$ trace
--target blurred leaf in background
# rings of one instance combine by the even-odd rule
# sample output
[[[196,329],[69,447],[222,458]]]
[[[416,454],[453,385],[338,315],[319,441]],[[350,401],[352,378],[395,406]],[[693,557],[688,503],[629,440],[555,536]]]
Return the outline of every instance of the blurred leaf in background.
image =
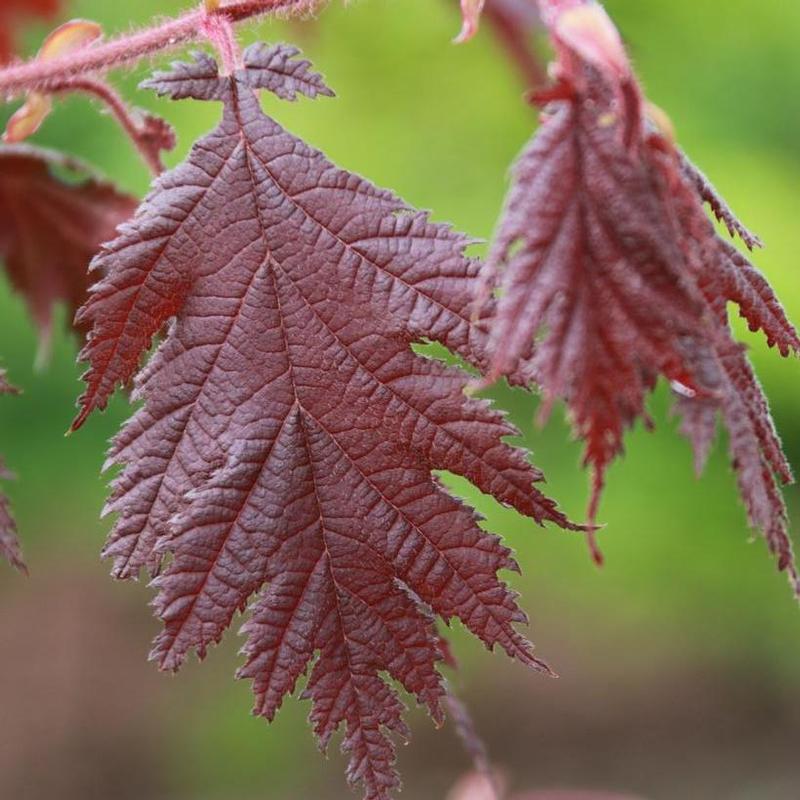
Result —
[[[533,787],[584,786],[656,799],[795,800],[800,772],[795,748],[800,726],[800,617],[782,578],[770,568],[760,541],[752,545],[722,440],[702,481],[691,475],[691,453],[667,416],[668,396],[662,389],[652,405],[657,433],[636,430],[628,439],[628,456],[611,471],[603,516],[606,569],[593,568],[578,537],[540,528],[448,478],[517,552],[524,575],[511,577],[533,619],[531,636],[562,679],[551,681],[484,651],[454,630],[461,671],[454,678],[514,793]],[[80,390],[73,338],[57,335],[50,370],[33,372],[36,336],[20,300],[4,285],[0,290],[0,364],[26,396],[0,406],[3,452],[20,479],[10,489],[32,573],[27,581],[0,570],[0,686],[4,686],[0,753],[13,753],[13,764],[0,763],[3,783],[23,800],[133,798],[160,800],[342,800],[347,797],[338,756],[320,759],[305,721],[306,703],[289,702],[273,727],[249,717],[249,687],[230,680],[238,660],[234,638],[175,681],[157,674],[145,657],[156,627],[145,611],[146,586],[114,585],[97,556],[108,524],[98,520],[106,491],[99,473],[107,440],[127,414],[122,395],[77,436],[63,439]],[[536,117],[521,99],[522,85],[487,27],[467,47],[448,44],[458,23],[457,4],[430,0],[365,0],[357,5],[328,7],[310,37],[296,24],[267,22],[246,32],[245,39],[297,40],[337,93],[337,99],[291,106],[265,98],[267,112],[341,163],[476,236],[489,237],[501,206],[509,164],[530,135]],[[768,246],[757,258],[795,321],[800,320],[796,217],[800,192],[800,58],[800,4],[710,0],[639,3],[611,0],[606,5],[624,33],[650,96],[671,115],[685,149]],[[35,140],[89,160],[128,190],[142,195],[150,179],[114,123],[80,98],[62,102]],[[509,411],[548,478],[548,489],[573,516],[580,516],[587,490],[576,445],[558,415],[543,432],[533,428],[530,400],[522,393],[497,387],[493,399]],[[416,713],[412,743],[400,756],[408,798],[442,800],[467,765],[452,730],[437,731]],[[800,467],[800,364],[777,360],[757,338],[738,330],[751,349],[792,462]],[[202,103],[165,104],[135,88],[147,68],[118,76],[122,89],[136,104],[164,112],[180,133],[172,164],[216,121],[218,110]],[[66,14],[98,20],[109,35],[187,6],[175,0],[74,0]],[[800,535],[800,498],[795,487],[786,492],[796,537]],[[26,53],[34,53],[46,30],[35,26],[26,32]]]

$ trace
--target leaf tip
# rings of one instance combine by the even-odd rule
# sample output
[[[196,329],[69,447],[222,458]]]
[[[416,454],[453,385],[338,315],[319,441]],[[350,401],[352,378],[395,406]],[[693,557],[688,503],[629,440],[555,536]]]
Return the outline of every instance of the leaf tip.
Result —
[[[478,31],[479,27],[479,20],[485,1],[486,0],[461,0],[462,19],[463,17],[462,27],[459,33],[453,40],[453,44],[462,44],[472,39]]]
[[[52,109],[52,102],[49,96],[36,92],[31,92],[24,103],[10,118],[2,137],[2,141],[7,144],[20,144],[35,134],[40,128]]]
[[[591,530],[586,535],[591,557],[593,562],[598,568],[602,568],[605,564],[605,557],[597,542],[596,530]]]
[[[79,412],[71,424],[65,435],[69,436],[78,431],[84,424],[88,418],[92,410],[92,406],[87,404],[82,406]]]
[[[621,81],[629,78],[631,74],[631,66],[621,37],[616,27],[600,4],[593,3],[567,9],[558,15],[553,28],[555,36],[566,46],[577,54],[588,63]]]

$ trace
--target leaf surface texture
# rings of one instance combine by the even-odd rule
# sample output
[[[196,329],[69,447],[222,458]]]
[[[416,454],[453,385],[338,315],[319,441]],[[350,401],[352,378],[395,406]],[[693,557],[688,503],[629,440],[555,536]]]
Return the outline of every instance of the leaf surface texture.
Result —
[[[783,356],[800,353],[800,340],[769,284],[746,256],[716,232],[703,204],[750,249],[760,242],[744,228],[703,175],[676,149],[664,113],[646,105],[614,27],[598,3],[552,2],[546,15],[558,56],[553,72],[558,82],[536,98],[543,106],[542,125],[516,164],[512,186],[483,281],[502,290],[492,331],[490,381],[527,363],[543,392],[543,417],[557,399],[565,400],[576,433],[585,443],[585,462],[594,472],[589,517],[595,517],[608,465],[623,452],[624,433],[639,419],[650,425],[645,401],[661,376],[675,389],[682,428],[695,447],[697,468],[702,468],[712,444],[718,416],[729,432],[731,457],[751,525],[762,532],[797,593],[800,589],[780,486],[793,480],[765,399],[742,345],[732,338],[726,304],[734,303],[753,331],[761,331]]]
[[[135,217],[94,263],[104,274],[78,318],[94,327],[82,356],[90,363],[77,426],[136,373],[153,336],[168,326],[164,341],[136,379],[135,397],[144,403],[113,444],[109,463],[123,466],[107,509],[119,515],[106,549],[118,578],[134,577],[144,566],[157,576],[155,608],[165,624],[151,655],[163,669],[177,670],[192,649],[202,657],[250,602],[241,677],[253,680],[257,713],[272,720],[287,693],[309,672],[303,694],[312,700],[312,722],[323,747],[342,726],[350,780],[362,783],[366,798],[379,800],[399,786],[390,732],[406,737],[400,697],[386,679],[391,677],[441,721],[444,686],[436,665],[445,655],[433,619],[458,619],[490,648],[497,646],[535,669],[546,670],[514,625],[525,620],[513,593],[497,578],[498,571],[517,567],[506,547],[479,527],[475,513],[445,491],[431,471],[450,470],[533,519],[575,528],[534,485],[542,476],[503,438],[517,431],[486,403],[465,396],[466,373],[413,353],[411,343],[436,340],[475,365],[485,364],[485,335],[470,319],[472,287],[479,266],[463,254],[469,240],[352,173],[341,170],[262,112],[255,90],[266,89],[285,99],[331,94],[292,47],[256,45],[244,53],[244,67],[231,77],[219,76],[215,61],[202,54],[147,82],[161,94],[223,102],[221,126],[195,144],[185,164],[161,177]]]

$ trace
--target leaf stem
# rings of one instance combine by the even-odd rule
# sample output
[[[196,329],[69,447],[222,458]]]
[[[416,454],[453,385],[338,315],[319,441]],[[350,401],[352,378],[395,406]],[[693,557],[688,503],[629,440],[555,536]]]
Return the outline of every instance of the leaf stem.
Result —
[[[241,55],[232,24],[229,18],[219,13],[209,13],[203,21],[203,31],[208,39],[219,53],[224,73],[229,75],[234,73],[240,66]]]
[[[154,175],[159,175],[164,169],[160,156],[160,149],[170,149],[174,142],[174,136],[166,123],[160,129],[162,140],[152,141],[148,134],[156,131],[148,131],[146,123],[148,118],[138,119],[135,111],[131,110],[114,88],[102,80],[89,77],[67,78],[49,90],[55,94],[76,92],[89,95],[101,101],[108,109],[133,143],[143,160]],[[156,121],[154,117],[149,118]]]
[[[153,27],[90,47],[62,57],[48,60],[34,60],[0,69],[0,97],[12,98],[28,91],[47,91],[64,84],[65,79],[95,73],[102,74],[116,68],[133,64],[149,56],[175,49],[190,42],[205,38],[203,23],[209,12],[204,8],[199,8]],[[230,0],[213,13],[221,15],[233,24],[283,9],[299,6],[308,7],[308,3],[301,0]]]
[[[533,40],[533,24],[526,25],[524,21],[507,11],[503,5],[488,5],[484,12],[488,22],[494,29],[496,37],[507,53],[511,62],[516,66],[522,79],[529,88],[534,89],[543,86],[547,81],[547,75],[546,70],[538,56]]]

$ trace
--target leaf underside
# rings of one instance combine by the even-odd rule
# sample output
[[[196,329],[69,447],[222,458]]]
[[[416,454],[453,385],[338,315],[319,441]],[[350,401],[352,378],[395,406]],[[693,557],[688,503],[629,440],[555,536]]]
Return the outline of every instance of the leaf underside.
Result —
[[[0,146],[0,261],[12,286],[25,300],[41,338],[41,353],[46,354],[51,336],[54,307],[61,302],[66,305],[70,321],[79,306],[85,301],[89,284],[88,265],[101,243],[114,236],[118,225],[133,214],[137,202],[96,177],[83,164],[53,152],[27,146]],[[6,498],[0,494],[0,551],[18,568],[22,567],[15,526]],[[11,388],[0,372],[0,394],[10,392]],[[0,463],[0,478],[7,476]]]
[[[366,798],[381,800],[399,785],[389,731],[406,738],[400,698],[385,678],[396,680],[440,721],[445,687],[436,665],[446,655],[433,620],[457,618],[490,648],[497,645],[532,668],[547,670],[514,625],[525,620],[513,593],[496,577],[499,570],[517,568],[509,550],[479,527],[475,513],[448,494],[431,474],[447,469],[537,521],[575,528],[533,485],[542,478],[521,452],[502,441],[517,431],[485,402],[465,397],[466,373],[412,353],[411,343],[436,340],[473,364],[485,366],[485,335],[470,319],[472,285],[479,266],[462,252],[470,241],[357,176],[339,169],[263,113],[254,90],[267,89],[286,99],[331,94],[293,47],[256,45],[245,52],[245,68],[226,78],[205,54],[157,75],[146,84],[162,94],[223,102],[221,126],[195,144],[186,162],[160,178],[135,217],[94,262],[103,275],[77,319],[94,327],[82,356],[89,364],[77,427],[135,374],[152,337],[168,326],[158,350],[136,379],[134,397],[144,403],[113,443],[108,464],[123,466],[106,509],[119,515],[105,550],[119,578],[134,578],[143,567],[155,574],[156,611],[165,624],[151,655],[164,670],[177,670],[192,649],[202,658],[250,601],[241,677],[253,680],[257,714],[272,720],[285,697],[310,670],[302,696],[312,699],[312,724],[324,748],[342,725],[350,782],[362,782]]]
[[[624,61],[609,35],[602,40],[605,50],[566,27],[560,28],[580,45],[573,51],[557,36],[559,84],[539,98],[544,105],[543,124],[516,164],[513,184],[487,267],[488,280],[503,290],[492,331],[490,380],[527,362],[543,392],[543,419],[556,399],[564,399],[576,432],[586,445],[585,462],[594,472],[589,517],[595,517],[607,467],[622,452],[624,432],[639,418],[650,424],[644,403],[662,375],[674,388],[683,431],[694,444],[697,469],[702,469],[713,442],[717,419],[720,415],[729,433],[731,457],[751,525],[762,532],[797,593],[800,589],[780,486],[793,480],[764,396],[742,346],[732,338],[725,305],[732,301],[753,331],[761,331],[783,356],[800,353],[800,340],[768,283],[745,256],[717,234],[702,205],[707,202],[716,216],[750,248],[759,244],[670,140],[645,119],[643,99],[632,75],[624,76]],[[595,28],[611,23],[594,9]],[[535,352],[529,359],[524,352],[536,338]]]

